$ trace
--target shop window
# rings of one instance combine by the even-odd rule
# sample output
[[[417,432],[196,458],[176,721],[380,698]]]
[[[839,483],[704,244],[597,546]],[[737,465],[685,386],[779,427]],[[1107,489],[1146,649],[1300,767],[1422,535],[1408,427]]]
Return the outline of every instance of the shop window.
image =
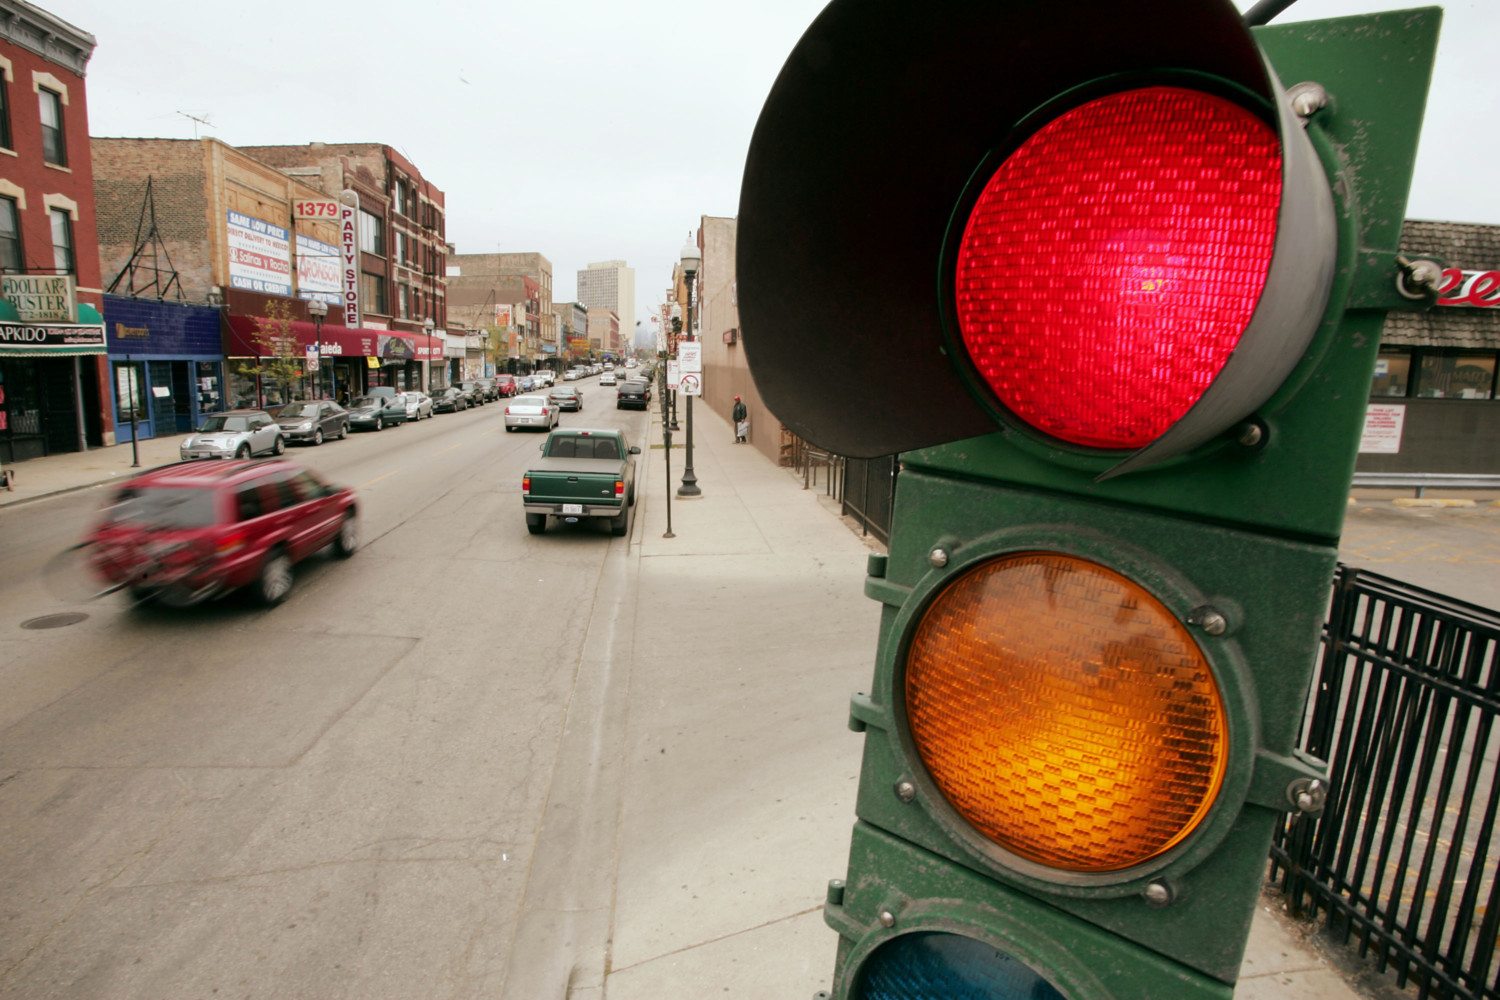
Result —
[[[1423,398],[1468,399],[1495,399],[1496,353],[1468,353],[1452,351],[1422,352],[1416,382],[1416,396]]]
[[[216,362],[196,362],[195,372],[199,409],[201,413],[215,412],[223,409],[222,385],[220,371],[220,365]]]
[[[1410,351],[1382,351],[1377,360],[1371,393],[1371,397],[1407,397],[1410,383],[1411,355]]]
[[[12,198],[0,196],[0,271],[8,273],[21,273],[24,268],[17,202]]]
[[[72,220],[68,211],[61,208],[53,208],[49,210],[55,269],[58,273],[75,274],[76,261],[73,240]]]
[[[385,229],[385,220],[361,209],[359,213],[359,231],[360,249],[365,252],[384,256],[386,252]]]
[[[67,153],[63,122],[63,108],[61,95],[42,86],[38,90],[42,138],[42,145],[44,160],[49,163],[61,166],[67,166]]]

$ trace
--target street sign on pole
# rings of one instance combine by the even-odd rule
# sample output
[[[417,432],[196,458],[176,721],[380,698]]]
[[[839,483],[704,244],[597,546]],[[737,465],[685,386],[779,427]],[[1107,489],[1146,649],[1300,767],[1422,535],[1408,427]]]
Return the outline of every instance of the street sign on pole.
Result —
[[[667,363],[667,388],[673,390],[678,389],[681,381],[680,376],[681,371],[679,361],[670,359]]]
[[[678,347],[678,364],[682,373],[702,373],[702,346],[700,342],[692,341],[681,341]]]
[[[685,396],[701,396],[703,392],[703,383],[701,373],[689,372],[684,372],[681,377],[680,390]]]

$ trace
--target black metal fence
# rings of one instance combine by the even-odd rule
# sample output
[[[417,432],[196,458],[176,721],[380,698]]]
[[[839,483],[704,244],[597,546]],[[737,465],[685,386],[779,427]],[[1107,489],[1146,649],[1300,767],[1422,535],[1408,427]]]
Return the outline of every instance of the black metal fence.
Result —
[[[805,488],[822,488],[826,494],[840,501],[842,514],[858,520],[863,531],[888,544],[894,505],[896,479],[900,469],[898,456],[890,455],[869,459],[847,458],[818,448],[789,434],[782,446],[782,461],[793,468],[803,479]]]
[[[1500,696],[1500,614],[1368,572],[1341,566],[1335,579],[1318,672],[1300,746],[1331,764],[1328,804],[1320,818],[1294,817],[1280,830],[1272,849],[1271,876],[1279,881],[1293,913],[1314,917],[1326,911],[1329,932],[1342,942],[1357,941],[1359,951],[1422,997],[1500,1000],[1500,967],[1495,958],[1500,924],[1500,891],[1497,887],[1497,760]]]

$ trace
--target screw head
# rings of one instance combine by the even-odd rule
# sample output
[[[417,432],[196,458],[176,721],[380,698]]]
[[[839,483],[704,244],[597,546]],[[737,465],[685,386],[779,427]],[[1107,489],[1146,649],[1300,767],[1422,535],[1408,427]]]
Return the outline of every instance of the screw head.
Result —
[[[1258,424],[1252,422],[1241,425],[1237,439],[1239,444],[1244,447],[1254,447],[1260,444],[1264,438],[1263,428]]]
[[[895,793],[899,800],[905,803],[910,803],[916,798],[916,787],[912,781],[904,779],[897,782],[895,786]]]
[[[878,916],[879,923],[886,928],[890,928],[894,926],[896,922],[895,915],[889,910],[881,910]]]
[[[1320,814],[1326,805],[1328,790],[1327,783],[1320,779],[1298,779],[1289,789],[1289,795],[1298,810],[1304,814],[1313,815]]]
[[[1212,607],[1204,607],[1195,610],[1188,618],[1188,623],[1199,627],[1207,634],[1213,636],[1221,636],[1228,630],[1228,621],[1223,613]]]
[[[1172,903],[1175,895],[1170,885],[1161,881],[1156,881],[1147,885],[1143,892],[1144,899],[1151,907],[1166,907]]]
[[[929,561],[931,565],[937,568],[941,568],[946,566],[949,560],[949,553],[941,547],[933,549],[929,555]]]

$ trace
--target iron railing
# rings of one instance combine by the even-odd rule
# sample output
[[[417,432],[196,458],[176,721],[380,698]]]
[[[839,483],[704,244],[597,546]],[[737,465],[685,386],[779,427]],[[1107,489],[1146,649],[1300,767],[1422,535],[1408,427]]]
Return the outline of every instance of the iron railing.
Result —
[[[859,520],[862,533],[873,535],[883,543],[888,544],[894,505],[896,480],[900,470],[898,456],[890,455],[869,459],[847,458],[819,448],[785,431],[782,447],[782,463],[794,469],[803,479],[804,488],[819,488],[820,482],[826,494],[840,502],[842,514]]]
[[[1292,817],[1278,832],[1271,854],[1271,877],[1280,884],[1292,913],[1313,918],[1325,911],[1330,935],[1347,944],[1352,938],[1381,971],[1392,970],[1400,986],[1414,985],[1418,997],[1500,1000],[1500,967],[1495,954],[1500,921],[1500,891],[1495,870],[1497,820],[1500,690],[1500,613],[1343,565],[1336,574],[1318,672],[1299,745],[1331,765],[1328,804],[1319,818]]]

